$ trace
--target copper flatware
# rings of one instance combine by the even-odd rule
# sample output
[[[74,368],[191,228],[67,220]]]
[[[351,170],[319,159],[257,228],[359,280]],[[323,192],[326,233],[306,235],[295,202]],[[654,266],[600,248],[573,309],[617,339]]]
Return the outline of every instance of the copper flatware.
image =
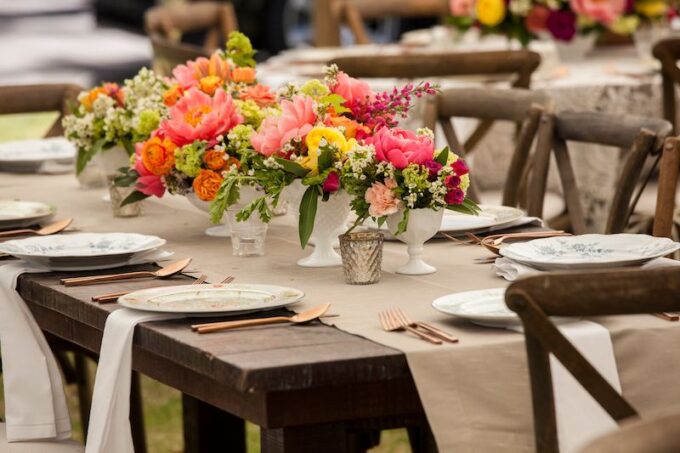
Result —
[[[442,341],[440,339],[420,331],[417,329],[408,325],[404,325],[396,318],[390,310],[379,312],[379,320],[383,330],[389,332],[405,330],[414,335],[422,339],[431,343],[441,345]]]
[[[673,322],[679,321],[680,319],[680,314],[675,312],[662,312],[660,313],[654,313],[653,315],[665,320]]]
[[[0,238],[18,236],[29,235],[46,236],[58,233],[65,230],[69,227],[73,220],[71,217],[67,219],[50,224],[38,229],[20,229],[0,232]]]
[[[201,334],[239,328],[282,323],[300,324],[310,322],[323,316],[330,308],[330,304],[323,304],[291,316],[281,316],[243,320],[208,323],[192,325],[192,330],[196,331]]]
[[[112,293],[102,295],[92,296],[91,300],[94,302],[105,303],[109,303],[117,301],[118,298],[122,296],[130,293],[137,290],[128,290]],[[207,279],[207,275],[203,274],[191,283],[191,285],[197,285],[205,283]]]
[[[187,258],[182,260],[176,261],[169,264],[156,271],[144,271],[86,277],[79,277],[62,279],[61,283],[66,286],[80,286],[115,281],[144,278],[168,278],[184,270],[191,262],[191,258]]]
[[[425,322],[419,321],[413,321],[407,316],[403,310],[396,308],[397,309],[390,310],[397,319],[404,325],[408,325],[416,328],[420,328],[426,330],[431,334],[446,341],[453,343],[457,343],[459,340],[455,337],[440,329]]]
[[[488,250],[497,255],[500,255],[500,247],[505,241],[518,240],[531,240],[545,238],[564,236],[571,236],[571,234],[563,231],[545,231],[541,232],[512,233],[500,235],[493,235],[482,238],[480,244]]]

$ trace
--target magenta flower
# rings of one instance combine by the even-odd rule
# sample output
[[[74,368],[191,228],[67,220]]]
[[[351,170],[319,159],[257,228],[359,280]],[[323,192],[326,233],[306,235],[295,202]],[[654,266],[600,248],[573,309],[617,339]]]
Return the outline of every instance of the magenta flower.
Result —
[[[459,158],[452,165],[452,167],[455,172],[458,176],[462,176],[468,173],[469,173],[469,168],[464,160],[463,160]]]
[[[366,139],[365,142],[374,146],[377,158],[382,161],[386,161],[390,162],[398,169],[406,168],[409,164],[413,163],[423,165],[428,161],[432,160],[434,152],[434,144],[432,139],[425,135],[417,135],[412,131],[405,130],[398,128],[381,128],[376,132],[374,136]]]
[[[576,16],[572,11],[566,10],[556,10],[551,12],[547,19],[546,26],[555,39],[563,41],[571,41],[574,37],[577,31],[576,24]]]
[[[443,166],[439,163],[436,161],[431,159],[425,162],[424,165],[428,170],[429,174],[429,178],[432,182],[436,178],[438,173],[441,169]]]
[[[461,180],[459,176],[455,175],[450,175],[445,178],[445,184],[447,188],[452,189],[459,187],[461,183]]]
[[[328,175],[322,186],[323,192],[333,193],[338,191],[340,187],[340,181],[338,173],[332,170]]]
[[[465,198],[465,194],[463,190],[459,188],[456,188],[451,190],[446,194],[445,199],[446,203],[450,205],[459,205],[463,203]]]

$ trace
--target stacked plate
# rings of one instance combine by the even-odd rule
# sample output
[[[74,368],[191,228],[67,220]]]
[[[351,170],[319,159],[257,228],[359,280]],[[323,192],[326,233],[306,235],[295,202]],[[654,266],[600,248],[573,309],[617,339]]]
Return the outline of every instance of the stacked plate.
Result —
[[[0,243],[0,251],[33,264],[45,267],[54,271],[69,271],[92,270],[112,268],[126,265],[138,260],[144,255],[164,245],[166,241],[158,237],[133,233],[80,233],[76,234],[57,235],[14,240]]]
[[[510,327],[520,325],[521,323],[517,315],[506,307],[504,299],[506,288],[495,288],[489,289],[463,292],[446,295],[435,300],[432,304],[433,308],[443,313],[480,325],[490,327]]]
[[[0,200],[0,230],[18,229],[42,223],[50,219],[55,214],[55,209],[49,205],[43,203],[26,201]]]
[[[68,166],[74,163],[76,153],[76,149],[69,141],[62,137],[54,137],[37,140],[26,140],[6,142],[0,144],[0,170],[4,171],[26,173],[36,172],[50,165],[54,167],[64,166]],[[66,169],[71,171],[71,166]]]
[[[213,284],[176,286],[153,288],[134,292],[118,298],[119,305],[132,309],[156,312],[179,313],[194,316],[237,315],[251,312],[269,310],[291,305],[301,301],[305,294],[297,289],[272,285],[256,284],[235,284]]]

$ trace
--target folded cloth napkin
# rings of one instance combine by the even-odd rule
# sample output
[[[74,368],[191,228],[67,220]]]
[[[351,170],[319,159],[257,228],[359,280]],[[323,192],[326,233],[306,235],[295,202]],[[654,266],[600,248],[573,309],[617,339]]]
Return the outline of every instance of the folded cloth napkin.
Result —
[[[517,262],[505,257],[500,257],[495,260],[493,267],[496,275],[510,281],[514,281],[518,278],[540,273],[545,272]],[[657,258],[641,266],[641,268],[648,269],[676,266],[680,265],[680,261],[666,258]]]
[[[96,376],[85,453],[134,453],[129,417],[132,362],[132,344],[135,325],[144,322],[179,318],[183,315],[164,313],[153,313],[120,308],[108,316],[105,326]]]
[[[19,261],[0,264],[0,345],[2,357],[5,403],[6,433],[9,442],[43,439],[63,439],[71,436],[71,425],[60,372],[56,361],[43,334],[25,303],[16,291],[17,277],[24,273],[48,272],[48,269]],[[135,255],[128,264],[138,264],[154,262],[166,259],[173,254],[160,250],[154,250],[147,253]]]
[[[46,269],[21,262],[12,262],[0,266],[0,343],[2,356],[7,440],[10,442],[43,439],[63,439],[71,436],[71,425],[61,377],[57,363],[42,332],[22,298],[16,292],[17,277],[24,273],[46,272]]]

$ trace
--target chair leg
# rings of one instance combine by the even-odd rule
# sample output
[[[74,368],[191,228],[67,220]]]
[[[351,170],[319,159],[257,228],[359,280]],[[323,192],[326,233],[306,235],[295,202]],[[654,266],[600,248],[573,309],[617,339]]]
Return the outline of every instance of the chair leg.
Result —
[[[434,437],[429,425],[425,424],[420,426],[413,426],[408,428],[408,434],[411,450],[415,453],[436,453],[438,451]]]
[[[86,439],[88,430],[90,412],[91,406],[92,388],[87,359],[87,357],[82,354],[75,352],[74,355],[74,363],[75,381],[77,388],[79,403],[79,410],[83,434],[83,438]]]
[[[145,453],[147,452],[142,401],[140,377],[139,373],[133,370],[131,378],[130,407],[130,420],[134,449],[135,453]]]

